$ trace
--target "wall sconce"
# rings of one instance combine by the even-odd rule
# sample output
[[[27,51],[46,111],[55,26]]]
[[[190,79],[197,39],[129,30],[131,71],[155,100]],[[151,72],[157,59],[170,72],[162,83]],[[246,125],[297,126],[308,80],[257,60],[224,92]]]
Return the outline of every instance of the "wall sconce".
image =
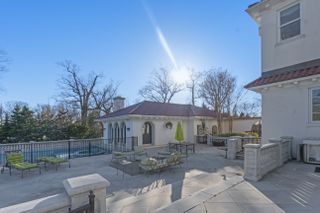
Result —
[[[165,125],[166,128],[168,129],[172,129],[173,125],[171,122],[167,122]]]

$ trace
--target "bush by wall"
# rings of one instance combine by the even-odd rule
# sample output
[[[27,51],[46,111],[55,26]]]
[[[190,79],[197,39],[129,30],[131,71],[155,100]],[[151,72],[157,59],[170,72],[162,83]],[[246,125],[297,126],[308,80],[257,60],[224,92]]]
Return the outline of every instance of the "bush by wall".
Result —
[[[249,136],[258,138],[260,136],[257,133],[253,132],[242,132],[238,133],[225,133],[219,134],[216,136],[221,137],[231,137],[236,136],[245,137],[249,137]]]

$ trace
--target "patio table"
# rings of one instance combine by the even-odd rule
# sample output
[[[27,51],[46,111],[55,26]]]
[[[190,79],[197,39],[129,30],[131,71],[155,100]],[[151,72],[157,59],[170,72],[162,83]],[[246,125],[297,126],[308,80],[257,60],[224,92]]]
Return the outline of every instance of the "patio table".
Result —
[[[185,142],[170,142],[169,145],[169,152],[172,148],[176,151],[182,153],[182,152],[184,149],[186,154],[188,157],[188,152],[191,148],[193,154],[194,152],[195,154],[195,143]]]
[[[122,172],[122,179],[124,179],[125,168],[128,166],[131,167],[129,166],[133,163],[130,161],[126,160],[122,160],[117,163],[120,165]],[[117,167],[116,166],[117,170],[117,174],[118,176],[118,172],[119,168]]]

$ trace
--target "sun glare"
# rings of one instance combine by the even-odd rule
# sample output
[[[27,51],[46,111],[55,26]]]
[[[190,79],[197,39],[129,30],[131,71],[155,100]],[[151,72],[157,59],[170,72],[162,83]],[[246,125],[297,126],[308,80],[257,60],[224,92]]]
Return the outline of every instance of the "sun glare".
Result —
[[[183,68],[181,68],[177,70],[173,70],[171,73],[173,80],[177,83],[182,84],[186,83],[189,79],[189,76],[190,74],[188,70]]]

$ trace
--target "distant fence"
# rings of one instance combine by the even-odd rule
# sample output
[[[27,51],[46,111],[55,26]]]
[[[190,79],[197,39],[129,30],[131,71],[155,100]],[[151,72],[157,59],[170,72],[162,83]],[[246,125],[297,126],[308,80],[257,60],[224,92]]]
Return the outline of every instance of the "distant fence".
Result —
[[[84,139],[76,140],[74,139],[70,140],[56,141],[36,142],[18,143],[4,144],[0,144],[0,164],[5,163],[5,151],[21,150],[23,152],[25,160],[31,162],[36,162],[38,158],[45,156],[54,156],[68,159],[75,158],[92,156],[96,155],[107,154],[112,153],[112,151],[121,151],[125,152],[132,151],[138,143],[138,137],[127,137],[129,138],[108,139],[104,139],[100,138],[96,139]]]

